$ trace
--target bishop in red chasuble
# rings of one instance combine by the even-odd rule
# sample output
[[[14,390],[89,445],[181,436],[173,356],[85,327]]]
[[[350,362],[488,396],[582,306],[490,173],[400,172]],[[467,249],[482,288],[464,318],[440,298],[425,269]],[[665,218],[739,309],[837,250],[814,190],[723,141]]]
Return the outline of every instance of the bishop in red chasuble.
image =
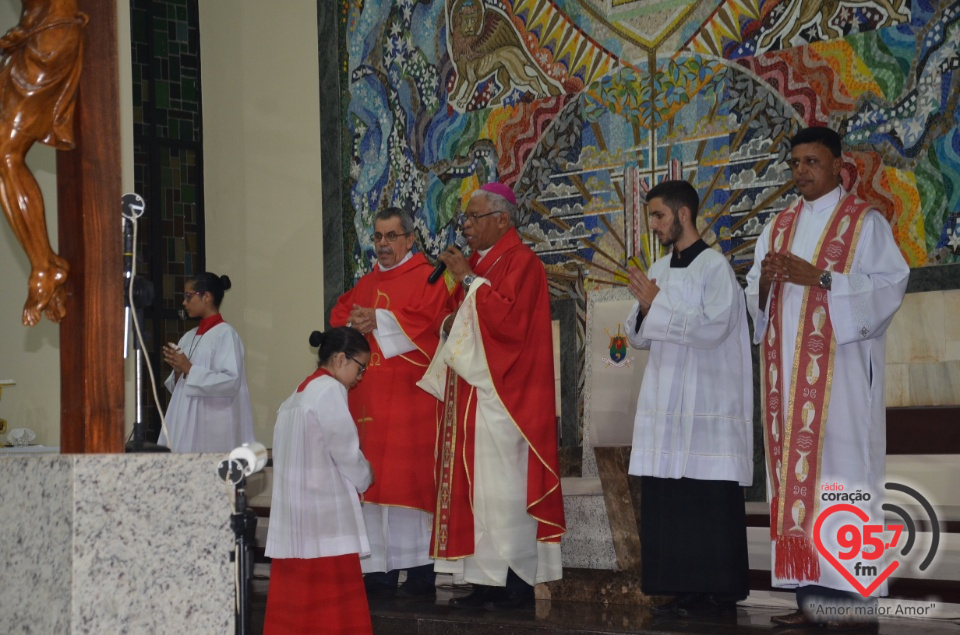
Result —
[[[512,190],[500,184],[487,184],[474,193],[461,220],[464,235],[474,251],[468,260],[453,247],[439,257],[460,285],[454,292],[460,307],[442,323],[449,334],[420,385],[444,397],[444,411],[438,441],[438,491],[431,551],[437,569],[474,584],[474,595],[450,600],[453,606],[532,600],[532,585],[561,578],[560,538],[566,532],[559,472],[551,316],[545,269],[535,254],[522,243],[515,227],[517,208]],[[511,596],[494,593],[484,587],[506,587]]]

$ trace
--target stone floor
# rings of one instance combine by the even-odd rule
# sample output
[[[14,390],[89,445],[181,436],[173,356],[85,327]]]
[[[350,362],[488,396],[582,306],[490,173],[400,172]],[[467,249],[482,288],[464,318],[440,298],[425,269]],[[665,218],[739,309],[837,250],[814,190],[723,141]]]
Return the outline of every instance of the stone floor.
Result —
[[[695,633],[726,635],[753,633],[766,633],[770,635],[816,634],[831,632],[817,627],[797,628],[775,627],[770,621],[771,616],[789,612],[785,602],[774,600],[770,602],[751,600],[738,608],[736,617],[690,619],[668,618],[653,615],[646,609],[624,605],[538,600],[535,609],[494,613],[481,610],[463,610],[447,606],[449,598],[467,593],[467,588],[440,585],[436,600],[403,600],[390,597],[371,599],[370,606],[376,635],[440,635],[459,634],[482,635],[585,635],[635,633],[654,634]],[[845,633],[873,633],[881,635],[960,635],[960,619],[899,619],[881,618],[877,628],[841,631]],[[252,627],[249,635],[261,635],[266,597],[267,580],[259,579],[254,582]]]

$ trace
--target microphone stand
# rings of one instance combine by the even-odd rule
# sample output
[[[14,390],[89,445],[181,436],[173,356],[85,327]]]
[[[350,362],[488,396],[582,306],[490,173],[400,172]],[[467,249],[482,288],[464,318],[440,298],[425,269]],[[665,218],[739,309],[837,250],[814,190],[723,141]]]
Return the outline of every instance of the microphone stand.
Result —
[[[133,265],[134,251],[133,236],[134,222],[145,212],[145,203],[138,194],[125,194],[122,199],[122,217],[124,262],[123,266],[124,284],[124,359],[127,358],[130,338],[133,331],[131,324],[135,314],[138,323],[143,324],[143,306],[152,304],[154,294],[152,283],[141,276],[133,276]],[[133,337],[135,373],[135,415],[132,440],[126,444],[125,451],[129,453],[148,452],[170,452],[169,448],[146,441],[143,414],[143,351],[139,337]],[[133,307],[130,301],[130,288],[133,284]]]
[[[252,552],[256,543],[257,516],[254,511],[247,506],[246,489],[246,481],[242,464],[232,460],[223,460],[217,470],[220,478],[226,482],[235,484],[235,508],[230,520],[230,525],[235,537],[234,549],[229,560],[235,564],[235,635],[243,635],[250,633],[251,615],[251,584],[255,559]]]

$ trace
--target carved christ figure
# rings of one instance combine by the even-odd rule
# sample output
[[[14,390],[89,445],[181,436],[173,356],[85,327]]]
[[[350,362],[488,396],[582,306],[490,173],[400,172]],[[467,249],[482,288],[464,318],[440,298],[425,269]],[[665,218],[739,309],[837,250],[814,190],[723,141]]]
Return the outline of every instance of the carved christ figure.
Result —
[[[31,269],[22,317],[23,325],[34,326],[43,312],[53,322],[60,322],[65,315],[65,284],[69,269],[69,264],[52,250],[48,237],[42,195],[38,183],[25,164],[25,155],[37,140],[60,150],[68,150],[74,147],[72,124],[76,93],[82,64],[83,30],[88,18],[78,11],[77,0],[24,0],[20,23],[0,38],[0,203],[14,233],[29,258]]]

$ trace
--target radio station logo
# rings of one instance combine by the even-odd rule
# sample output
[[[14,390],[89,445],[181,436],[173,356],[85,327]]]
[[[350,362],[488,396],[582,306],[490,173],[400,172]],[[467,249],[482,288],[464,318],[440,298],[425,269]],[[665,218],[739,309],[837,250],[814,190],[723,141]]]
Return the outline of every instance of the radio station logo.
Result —
[[[845,492],[839,483],[821,485],[821,500],[831,504],[818,515],[813,531],[813,538],[818,551],[862,596],[869,597],[891,574],[902,566],[913,551],[916,541],[916,524],[908,512],[894,503],[884,503],[881,508],[885,512],[898,516],[902,524],[890,523],[886,525],[871,523],[869,515],[860,505],[868,504],[873,496],[868,492]],[[938,550],[940,537],[939,523],[933,506],[917,490],[902,484],[889,482],[885,484],[886,490],[899,492],[913,498],[923,509],[929,523],[931,538],[928,550],[917,568],[922,572],[930,566]],[[824,532],[824,525],[837,528],[833,536]]]

